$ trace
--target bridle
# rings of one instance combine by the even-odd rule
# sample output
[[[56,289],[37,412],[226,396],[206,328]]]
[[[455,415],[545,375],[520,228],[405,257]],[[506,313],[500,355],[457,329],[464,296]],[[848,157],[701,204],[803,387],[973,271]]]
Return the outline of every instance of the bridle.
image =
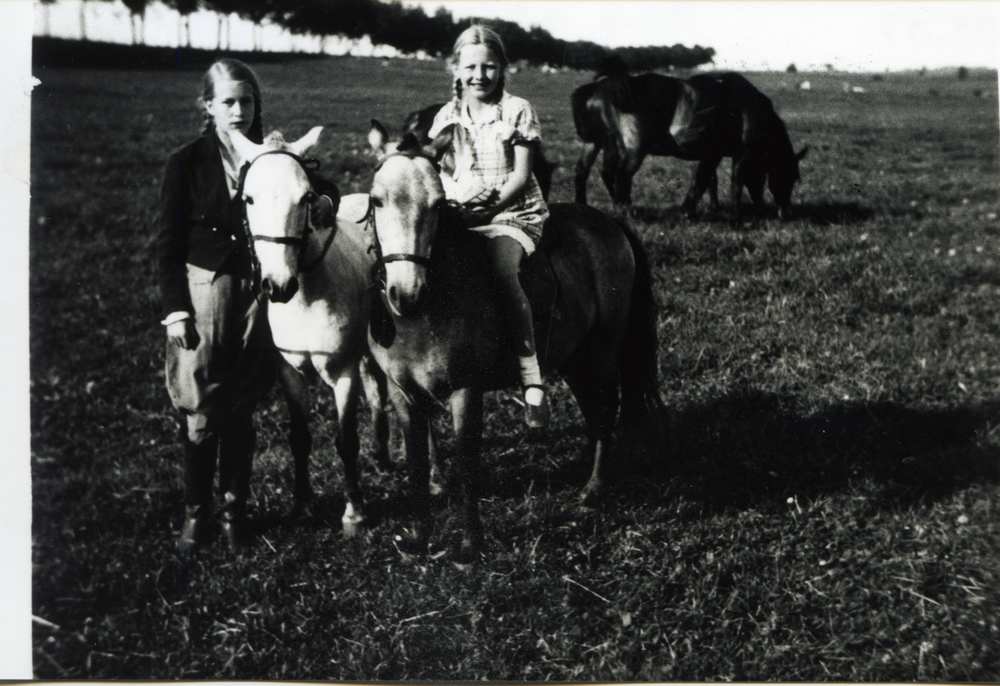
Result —
[[[309,211],[307,209],[301,236],[274,236],[251,233],[249,226],[246,210],[244,203],[243,212],[243,220],[249,238],[254,260],[260,265],[253,247],[254,242],[259,241],[292,246],[299,246],[296,261],[298,273],[307,273],[313,270],[324,258],[337,232],[337,227],[335,221],[328,236],[325,240],[318,256],[310,263],[305,262],[310,236],[315,230],[311,224]],[[253,164],[263,157],[269,155],[287,155],[296,161],[310,179],[319,168],[319,161],[314,159],[305,160],[298,155],[290,151],[279,149],[265,151],[243,166],[239,178],[237,190],[237,197],[243,197],[245,181],[248,173]]]
[[[373,243],[369,248],[369,252],[374,252],[376,259],[371,271],[371,277],[374,284],[382,290],[385,286],[385,265],[392,262],[407,261],[427,268],[431,267],[431,256],[408,253],[397,253],[383,254],[376,223],[375,212],[375,206],[370,196],[367,212],[357,223],[372,228]],[[440,169],[438,161],[435,157],[421,149],[407,149],[392,152],[386,155],[375,168],[376,173],[386,160],[392,157],[423,158],[432,164],[437,173]],[[440,201],[431,209],[438,209],[444,205],[444,201]]]

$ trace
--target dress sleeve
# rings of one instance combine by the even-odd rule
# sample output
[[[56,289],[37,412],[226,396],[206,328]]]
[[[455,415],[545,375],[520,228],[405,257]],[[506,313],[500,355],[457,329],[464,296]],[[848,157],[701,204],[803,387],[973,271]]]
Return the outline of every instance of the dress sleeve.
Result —
[[[519,98],[515,101],[515,106],[504,111],[504,119],[517,131],[511,139],[512,144],[525,143],[541,143],[541,130],[538,118],[533,108],[527,100]]]
[[[436,114],[427,135],[432,141],[447,125],[456,122],[456,102],[453,100],[444,105]]]
[[[164,317],[176,312],[184,311],[193,314],[193,309],[188,288],[186,268],[190,230],[190,207],[184,191],[183,172],[179,155],[173,154],[168,161],[161,189],[157,239],[155,244],[162,312]]]

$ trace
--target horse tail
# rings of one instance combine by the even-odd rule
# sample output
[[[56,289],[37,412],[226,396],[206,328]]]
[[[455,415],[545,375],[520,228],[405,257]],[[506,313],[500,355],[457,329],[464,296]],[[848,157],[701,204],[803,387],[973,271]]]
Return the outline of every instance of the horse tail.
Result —
[[[619,354],[619,365],[621,376],[621,399],[620,424],[646,432],[651,431],[660,438],[665,408],[659,395],[657,358],[658,350],[657,321],[657,308],[652,286],[652,277],[648,256],[638,237],[630,227],[618,221],[634,255],[635,266],[629,314],[625,329],[624,344]]]
[[[611,106],[622,112],[633,112],[636,107],[628,66],[620,56],[613,54],[606,58],[601,69],[597,72],[595,83],[599,85],[600,94]]]
[[[571,106],[575,128],[580,139],[586,143],[597,143],[600,138],[600,129],[599,122],[595,122],[590,110],[590,99],[596,91],[595,84],[591,83],[579,87],[571,94]]]

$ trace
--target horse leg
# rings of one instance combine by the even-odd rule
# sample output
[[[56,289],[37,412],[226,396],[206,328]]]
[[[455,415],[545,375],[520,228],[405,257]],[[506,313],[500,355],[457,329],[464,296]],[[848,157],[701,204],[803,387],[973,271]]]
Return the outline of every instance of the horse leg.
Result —
[[[618,195],[616,191],[618,169],[620,165],[620,158],[617,149],[613,146],[609,146],[604,149],[602,165],[601,177],[613,203],[618,203]]]
[[[766,176],[762,169],[746,165],[743,170],[744,182],[753,205],[753,220],[755,227],[764,215],[765,206],[764,195],[764,188]]]
[[[342,519],[342,526],[345,535],[350,536],[357,534],[366,523],[363,495],[361,490],[358,463],[360,444],[358,433],[357,413],[359,397],[359,382],[357,369],[351,368],[349,372],[337,379],[333,385],[339,419],[339,429],[336,440],[336,447],[344,468],[346,504]]]
[[[719,158],[711,158],[699,161],[696,167],[692,184],[681,206],[682,211],[686,212],[691,219],[695,219],[697,206],[707,187],[713,209],[718,209],[718,199],[717,186],[718,182],[716,170],[720,160]]]
[[[595,506],[601,499],[606,491],[608,479],[608,461],[612,448],[612,441],[615,421],[619,407],[619,384],[616,365],[605,365],[603,370],[594,366],[580,364],[567,371],[564,377],[576,398],[587,425],[589,443],[588,448],[593,460],[591,475],[580,496],[581,505]]]
[[[371,415],[372,429],[372,459],[378,469],[384,473],[390,471],[392,467],[389,450],[390,428],[387,410],[388,396],[387,378],[385,374],[372,358],[365,356],[359,364],[359,371]]]
[[[598,143],[584,142],[583,149],[576,165],[575,172],[575,202],[581,204],[586,204],[586,191],[587,181],[591,169],[600,150],[600,146]]]
[[[396,410],[403,435],[404,459],[408,475],[409,509],[402,532],[395,537],[397,548],[405,555],[425,554],[432,529],[430,498],[428,490],[429,474],[428,446],[429,412],[426,401],[418,398],[413,401],[392,383],[389,387],[390,398]]]
[[[278,379],[289,410],[290,424],[288,439],[294,463],[294,503],[290,515],[291,519],[307,519],[312,517],[311,506],[313,495],[310,483],[309,460],[312,444],[312,439],[308,424],[310,401],[308,382],[304,374],[289,363],[284,357],[280,357],[278,364]]]
[[[617,184],[616,188],[617,194],[615,201],[618,204],[631,205],[631,194],[634,176],[643,162],[645,155],[636,150],[627,150],[620,160],[617,173]]]
[[[734,156],[733,160],[731,182],[731,198],[730,221],[731,226],[737,226],[740,221],[740,213],[742,197],[742,191],[744,183],[745,160],[738,156]]]
[[[478,501],[481,483],[481,449],[483,428],[484,427],[482,390],[465,388],[455,392],[451,399],[451,409],[454,429],[457,440],[457,465],[462,492],[461,497],[465,525],[460,549],[455,559],[456,562],[471,562],[482,551],[484,540],[483,527],[479,512]]]

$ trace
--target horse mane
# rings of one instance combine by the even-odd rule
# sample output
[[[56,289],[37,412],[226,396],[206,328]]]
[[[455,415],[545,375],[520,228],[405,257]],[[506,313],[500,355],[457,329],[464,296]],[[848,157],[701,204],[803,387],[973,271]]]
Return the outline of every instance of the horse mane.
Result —
[[[599,70],[595,75],[595,93],[606,99],[610,105],[622,112],[633,112],[636,108],[636,100],[633,90],[633,85],[629,76],[629,67],[622,57],[616,54],[610,54],[603,61]]]

